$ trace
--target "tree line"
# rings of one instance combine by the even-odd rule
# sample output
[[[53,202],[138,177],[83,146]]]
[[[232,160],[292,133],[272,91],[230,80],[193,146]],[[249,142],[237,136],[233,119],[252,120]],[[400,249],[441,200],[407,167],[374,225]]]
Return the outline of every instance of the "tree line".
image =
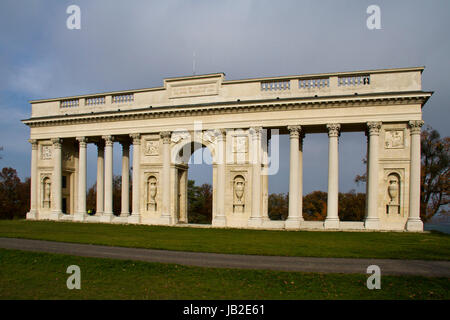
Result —
[[[441,216],[449,216],[448,206],[450,202],[449,190],[450,174],[450,137],[441,138],[439,132],[427,126],[422,132],[421,139],[421,158],[422,162],[421,173],[421,218],[424,222],[428,221],[439,212]],[[15,169],[6,167],[0,171],[0,219],[23,219],[29,210],[30,204],[30,177],[21,182]],[[188,213],[189,223],[212,223],[212,187],[208,183],[197,187],[194,181],[188,180]],[[365,194],[352,191],[345,193],[339,193],[339,218],[344,221],[360,221],[364,219],[365,213]],[[327,212],[327,193],[322,191],[314,191],[303,197],[303,213],[305,220],[324,220]],[[269,218],[276,220],[283,220],[287,218],[289,194],[269,194]],[[114,214],[119,215],[121,211],[121,176],[114,176],[113,183],[113,202]],[[87,192],[87,208],[90,214],[94,214],[96,206],[96,183]],[[365,183],[367,179],[366,174],[356,176],[355,183]],[[132,182],[130,182],[130,200]]]

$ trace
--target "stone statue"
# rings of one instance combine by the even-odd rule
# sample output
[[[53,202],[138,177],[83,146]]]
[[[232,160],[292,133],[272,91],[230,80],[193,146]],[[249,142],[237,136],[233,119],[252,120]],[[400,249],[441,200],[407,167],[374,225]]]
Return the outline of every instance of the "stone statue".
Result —
[[[43,207],[46,208],[50,208],[51,194],[51,183],[49,178],[45,178],[43,182]]]
[[[239,175],[235,177],[234,182],[234,193],[235,199],[233,207],[235,213],[236,212],[243,212],[244,207],[244,203],[243,198],[245,191],[245,181],[243,177]]]
[[[148,191],[148,195],[147,210],[152,211],[156,211],[157,209],[156,197],[157,191],[157,181],[155,177],[153,176],[151,176],[148,180],[148,185],[147,187]]]

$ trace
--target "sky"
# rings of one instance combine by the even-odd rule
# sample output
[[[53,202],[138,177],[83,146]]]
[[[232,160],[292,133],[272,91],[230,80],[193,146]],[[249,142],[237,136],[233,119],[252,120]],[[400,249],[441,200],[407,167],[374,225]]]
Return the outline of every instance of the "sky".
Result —
[[[0,0],[0,146],[4,147],[0,154],[0,167],[14,167],[22,179],[30,175],[31,145],[27,142],[30,129],[19,121],[30,117],[30,100],[120,90],[156,87],[162,86],[163,78],[192,75],[195,51],[195,74],[225,72],[227,80],[288,75],[421,66],[426,66],[423,76],[423,90],[436,92],[423,109],[423,120],[445,136],[450,135],[448,123],[450,94],[450,43],[447,38],[450,27],[450,1],[397,0],[393,1],[335,0],[311,1],[289,0],[270,1],[266,0],[164,0],[155,1],[143,0],[123,1],[99,0]],[[327,134],[307,135],[304,144],[304,193],[327,189]],[[366,153],[366,139],[363,133],[343,133],[340,139],[340,190],[346,192],[352,189],[363,191],[365,187],[354,184],[354,177],[366,170],[361,161]],[[269,177],[269,192],[287,192],[289,177],[288,137],[282,135],[280,151],[282,160],[279,174]],[[70,30],[66,27],[67,9],[72,4],[81,8],[81,30]],[[381,12],[381,29],[368,30],[366,21],[370,15],[366,11],[369,5],[379,5]],[[204,165],[194,165],[188,175],[199,183],[211,182],[211,168]],[[88,183],[95,183],[95,146],[88,147]],[[115,143],[114,154],[114,172],[120,174],[120,147]]]

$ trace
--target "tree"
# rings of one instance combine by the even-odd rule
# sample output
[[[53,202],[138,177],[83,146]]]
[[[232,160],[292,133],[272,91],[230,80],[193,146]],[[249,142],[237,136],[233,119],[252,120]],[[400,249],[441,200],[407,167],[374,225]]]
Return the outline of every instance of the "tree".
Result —
[[[441,139],[440,134],[429,126],[423,131],[421,137],[421,156],[422,160],[421,173],[421,197],[420,195],[421,204],[420,213],[422,221],[426,222],[432,218],[441,208],[441,215],[448,215],[449,213],[447,206],[450,202],[449,193],[449,186],[450,174],[449,170],[450,158],[449,148],[450,144],[450,137],[446,137]]]
[[[210,224],[212,221],[212,186],[209,184],[204,184],[200,186],[195,186],[195,181],[191,180],[188,180],[188,223]]]
[[[338,201],[339,211],[339,217],[341,221],[363,221],[365,215],[365,211],[366,195],[363,193],[357,193],[353,190],[349,191],[351,192],[345,193],[339,193]]]
[[[303,207],[304,219],[308,221],[316,221],[325,220],[327,213],[327,192],[319,191],[313,191],[313,192],[303,197]]]
[[[268,198],[268,215],[271,220],[286,220],[288,215],[288,195],[283,193],[278,193],[280,194],[270,194]]]
[[[6,219],[25,218],[27,212],[29,208],[30,198],[30,181],[29,177],[23,184],[17,174],[16,169],[4,167],[0,173],[0,218]]]

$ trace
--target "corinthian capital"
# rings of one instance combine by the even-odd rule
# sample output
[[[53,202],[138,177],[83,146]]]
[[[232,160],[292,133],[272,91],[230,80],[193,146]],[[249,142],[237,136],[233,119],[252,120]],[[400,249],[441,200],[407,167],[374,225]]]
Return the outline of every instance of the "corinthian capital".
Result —
[[[133,141],[133,145],[140,145],[141,141],[141,134],[139,133],[133,133],[129,135],[132,139]]]
[[[62,143],[62,139],[58,138],[52,138],[51,140],[54,148],[59,149],[61,149]]]
[[[256,127],[251,127],[249,130],[249,132],[252,136],[253,140],[261,139],[262,133],[262,127],[258,126]]]
[[[105,135],[107,136],[102,136],[102,137],[105,141],[105,145],[108,146],[112,146],[114,142],[114,137],[110,135]]]
[[[340,128],[341,128],[340,124],[334,123],[330,124],[327,124],[328,134],[329,137],[338,137],[340,133]]]
[[[163,144],[170,144],[171,136],[171,132],[169,131],[165,131],[160,133],[160,137],[162,138],[163,142]]]
[[[301,129],[302,129],[300,125],[292,125],[287,127],[287,128],[290,132],[290,138],[299,138],[301,134]]]
[[[421,132],[421,127],[423,126],[424,122],[425,121],[420,120],[416,120],[414,121],[409,121],[409,125],[411,134],[420,134]]]
[[[30,139],[28,140],[29,142],[32,146],[32,150],[37,150],[38,148],[38,141],[34,139]]]
[[[379,134],[381,127],[382,123],[380,122],[367,122],[368,132],[369,130],[369,135],[379,135]]]

